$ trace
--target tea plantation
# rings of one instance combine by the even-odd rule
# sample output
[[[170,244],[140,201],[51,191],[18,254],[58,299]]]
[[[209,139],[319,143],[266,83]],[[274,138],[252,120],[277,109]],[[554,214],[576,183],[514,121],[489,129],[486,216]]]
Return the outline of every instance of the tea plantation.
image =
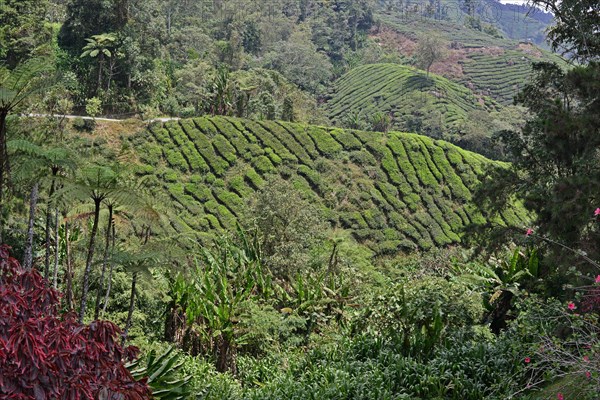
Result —
[[[462,55],[458,61],[461,73],[457,76],[448,76],[451,80],[464,85],[478,95],[489,96],[503,106],[512,104],[514,97],[530,77],[532,62],[554,62],[566,68],[568,64],[561,57],[544,49],[532,46],[529,39],[519,43],[514,40],[495,36],[470,28],[460,23],[430,18],[396,14],[392,12],[380,15],[383,25],[414,40],[420,36],[436,34],[448,41],[451,49]],[[503,25],[507,31],[529,29],[533,31],[539,31],[538,23],[522,15],[527,20],[515,19],[511,22],[512,13],[501,13],[496,15],[503,21]],[[465,16],[455,9],[456,3],[448,5],[449,18],[464,22]],[[451,13],[458,12],[459,16]]]
[[[350,71],[336,82],[334,92],[328,104],[328,114],[333,122],[341,122],[349,115],[359,113],[366,117],[378,112],[389,114],[395,127],[409,128],[412,116],[427,114],[439,113],[441,128],[443,132],[454,131],[468,118],[468,112],[476,110],[485,110],[495,106],[495,101],[487,99],[488,106],[482,106],[472,91],[459,84],[434,74],[427,76],[425,72],[410,67],[394,64],[372,64],[358,67]]]
[[[472,85],[476,93],[482,93],[493,98],[503,105],[512,104],[514,98],[531,76],[531,66],[533,62],[552,61],[564,65],[563,61],[558,57],[545,52],[537,55],[528,53],[518,49],[507,49],[498,54],[486,54],[474,52],[468,55],[467,59],[461,62],[464,74],[464,85]]]
[[[274,174],[292,182],[305,198],[318,205],[329,222],[336,228],[350,230],[355,239],[381,254],[407,250],[426,249],[460,242],[462,230],[468,225],[484,222],[486,217],[470,203],[472,190],[488,161],[482,156],[462,150],[448,143],[413,134],[394,132],[387,134],[269,121],[260,122],[226,117],[203,117],[152,125],[129,139],[139,158],[138,170],[157,191],[167,193],[178,211],[178,218],[171,221],[172,228],[179,232],[208,232],[234,228],[238,218],[242,216],[248,199]],[[507,212],[496,219],[497,224],[517,223],[525,217],[521,210]]]

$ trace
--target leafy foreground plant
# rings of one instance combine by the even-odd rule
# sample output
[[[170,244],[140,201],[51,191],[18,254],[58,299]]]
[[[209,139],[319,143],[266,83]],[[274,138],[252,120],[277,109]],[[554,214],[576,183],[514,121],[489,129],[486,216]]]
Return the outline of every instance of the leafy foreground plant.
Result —
[[[213,354],[218,372],[236,372],[235,360],[237,348],[245,340],[239,336],[237,323],[245,302],[262,297],[267,298],[272,294],[271,276],[265,271],[260,261],[260,254],[256,243],[251,243],[239,230],[239,238],[243,245],[238,246],[226,237],[218,240],[216,248],[212,252],[204,247],[201,259],[197,266],[194,276],[187,278],[180,274],[174,283],[173,291],[176,305],[185,313],[188,333],[192,327],[197,333],[203,346]]]
[[[480,336],[458,335],[445,346],[438,348],[425,362],[403,355],[401,347],[387,340],[366,334],[329,345],[323,345],[311,350],[299,360],[290,359],[289,366],[278,373],[274,379],[247,390],[240,398],[256,400],[279,399],[441,399],[472,400],[508,398],[519,387],[523,368],[519,359],[521,354],[509,336],[486,338]]]
[[[128,364],[127,367],[136,380],[148,376],[148,384],[152,389],[153,398],[168,400],[174,400],[187,399],[191,392],[187,384],[191,381],[191,376],[177,377],[177,371],[184,365],[184,360],[180,358],[179,354],[173,350],[176,349],[172,346],[157,357],[155,350],[151,351],[144,360],[138,359]]]
[[[0,391],[2,398],[13,399],[33,398],[38,399],[146,399],[151,396],[145,378],[137,382],[123,364],[124,359],[134,359],[139,349],[131,346],[124,348],[118,344],[120,329],[110,321],[95,321],[88,325],[77,324],[75,313],[71,313],[59,318],[59,292],[47,286],[39,273],[34,270],[24,270],[15,259],[9,256],[9,247],[4,245],[0,247]]]
[[[533,297],[525,303],[517,321],[520,329],[526,334],[531,336],[536,344],[527,355],[525,362],[528,366],[530,377],[526,388],[541,389],[545,396],[549,394],[558,398],[575,398],[585,400],[597,400],[600,389],[600,275],[596,275],[592,285],[579,287],[574,300],[565,302],[554,299],[543,300]]]

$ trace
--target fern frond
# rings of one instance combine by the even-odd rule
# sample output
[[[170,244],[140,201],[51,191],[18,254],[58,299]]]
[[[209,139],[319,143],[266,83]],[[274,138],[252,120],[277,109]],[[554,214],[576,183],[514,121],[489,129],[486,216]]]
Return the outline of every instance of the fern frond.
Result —
[[[20,64],[14,69],[11,72],[4,67],[0,73],[0,107],[5,109],[11,111],[19,105],[32,94],[45,90],[53,84],[46,76],[52,71],[53,64],[44,59],[38,58],[34,58]]]

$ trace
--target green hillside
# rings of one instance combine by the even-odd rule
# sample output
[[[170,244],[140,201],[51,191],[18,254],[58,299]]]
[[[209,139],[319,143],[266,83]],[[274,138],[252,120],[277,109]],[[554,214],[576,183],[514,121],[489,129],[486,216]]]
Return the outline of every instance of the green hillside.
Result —
[[[361,112],[364,117],[379,112],[389,114],[392,118],[394,127],[405,130],[412,130],[412,122],[417,115],[431,115],[437,112],[437,121],[441,126],[443,132],[454,131],[468,118],[468,113],[477,110],[489,110],[495,103],[489,99],[487,108],[479,103],[479,99],[466,87],[434,74],[427,76],[425,72],[409,67],[396,64],[370,64],[353,69],[336,82],[332,96],[327,105],[329,118],[335,123],[340,123],[349,115]]]
[[[476,48],[494,46],[499,46],[501,47],[515,45],[516,41],[509,39],[496,37],[481,31],[475,30],[464,25],[462,19],[451,18],[448,20],[438,19],[421,15],[414,16],[390,12],[386,13],[378,14],[382,24],[399,32],[407,34],[413,37],[424,34],[436,33],[442,36],[449,41],[459,43],[466,48]]]
[[[396,132],[388,134],[346,130],[271,121],[261,122],[224,117],[203,117],[154,125],[130,138],[141,163],[139,170],[157,190],[168,192],[179,217],[170,223],[177,232],[231,229],[243,212],[245,203],[257,189],[261,188],[270,175],[277,174],[291,181],[304,196],[319,205],[326,217],[335,227],[349,229],[358,241],[381,253],[448,245],[460,241],[460,232],[466,225],[485,221],[484,216],[470,204],[471,191],[488,160],[476,154],[464,151],[448,143],[417,135]],[[514,222],[521,218],[510,212],[500,218]]]
[[[458,2],[454,0],[437,0],[437,5],[432,6],[432,0],[413,0],[409,3],[404,3],[390,1],[388,5],[383,5],[378,8],[378,16],[387,21],[396,21],[401,20],[408,23],[415,22],[425,31],[430,24],[446,24],[447,28],[450,32],[452,40],[462,39],[469,37],[471,44],[484,43],[486,37],[490,38],[489,33],[493,33],[497,38],[501,36],[508,39],[531,42],[543,47],[548,47],[546,42],[545,31],[553,20],[553,15],[539,9],[531,10],[528,5],[502,4],[496,0],[480,0],[472,2],[472,8],[470,12],[466,1]]]
[[[512,104],[514,97],[530,79],[532,62],[555,61],[561,65],[565,64],[558,56],[527,46],[523,46],[502,50],[491,54],[483,52],[471,52],[465,60],[461,61],[464,76],[462,82],[473,89],[477,93],[490,96],[503,105]]]
[[[531,63],[536,62],[547,61],[556,62],[560,65],[566,66],[565,62],[558,55],[534,46],[530,43],[499,37],[465,26],[463,22],[440,20],[423,16],[419,18],[409,18],[405,15],[399,15],[391,12],[380,15],[382,25],[394,31],[403,36],[405,41],[415,42],[420,35],[436,34],[447,40],[450,44],[449,57],[431,70],[454,81],[465,85],[478,95],[489,96],[503,105],[512,104],[513,98],[521,87],[528,81],[531,73]],[[503,14],[504,19],[508,16]]]

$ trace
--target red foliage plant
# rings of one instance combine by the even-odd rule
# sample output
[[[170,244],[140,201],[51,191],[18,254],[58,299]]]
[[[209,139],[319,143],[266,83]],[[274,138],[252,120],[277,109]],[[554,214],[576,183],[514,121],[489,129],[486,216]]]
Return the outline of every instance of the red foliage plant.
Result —
[[[150,391],[145,381],[136,381],[122,363],[124,359],[134,359],[139,349],[131,346],[124,349],[118,342],[120,329],[110,321],[95,321],[88,325],[80,325],[72,312],[59,317],[59,292],[47,286],[39,273],[35,270],[25,271],[14,258],[10,257],[8,245],[0,247],[0,399],[62,399],[77,400],[93,399],[112,400],[129,399],[134,400],[151,398]]]

